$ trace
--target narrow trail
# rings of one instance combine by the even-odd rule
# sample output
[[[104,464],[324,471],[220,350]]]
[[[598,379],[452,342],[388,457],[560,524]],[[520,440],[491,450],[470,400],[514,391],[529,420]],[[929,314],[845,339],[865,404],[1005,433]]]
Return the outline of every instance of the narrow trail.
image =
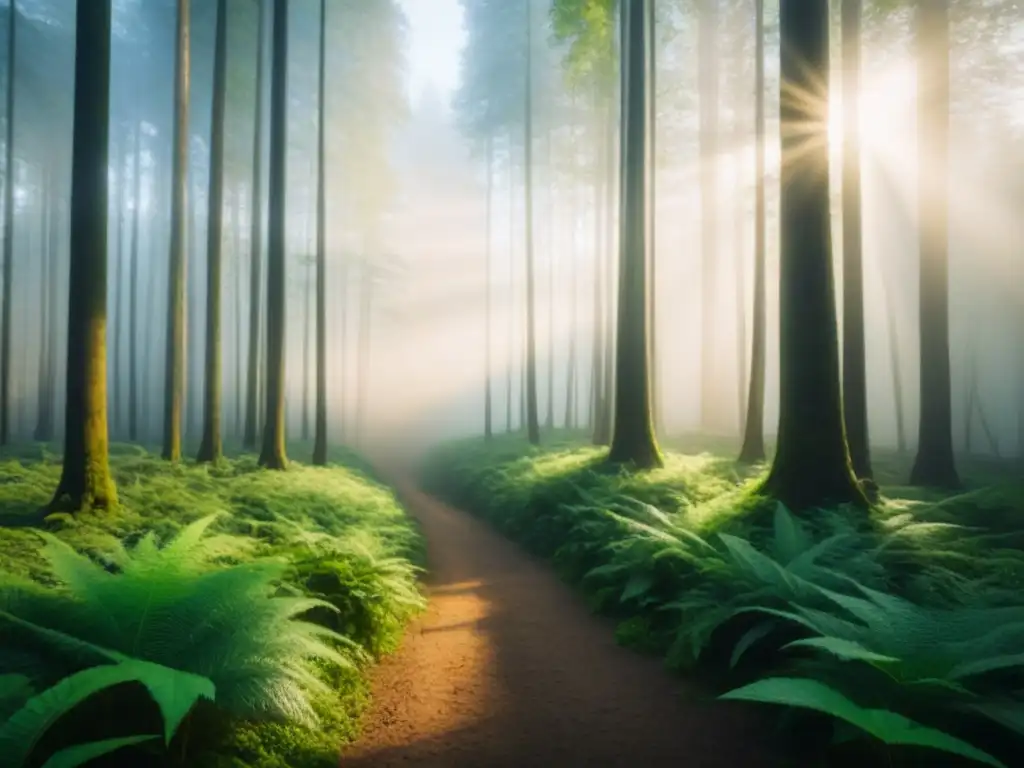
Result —
[[[765,768],[778,764],[764,748],[763,732],[742,706],[711,702],[668,675],[660,663],[615,646],[611,627],[589,613],[582,601],[552,573],[477,520],[426,495],[407,482],[396,483],[401,497],[421,523],[428,544],[430,608],[410,627],[401,649],[374,670],[372,703],[361,739],[343,752],[341,768],[390,768],[397,765],[424,768],[679,768]]]

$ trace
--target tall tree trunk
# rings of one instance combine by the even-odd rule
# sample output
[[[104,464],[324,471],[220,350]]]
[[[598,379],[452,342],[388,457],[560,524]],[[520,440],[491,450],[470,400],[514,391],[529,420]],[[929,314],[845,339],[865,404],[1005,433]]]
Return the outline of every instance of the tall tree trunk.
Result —
[[[124,261],[124,216],[127,176],[125,172],[126,158],[125,136],[119,131],[115,174],[117,189],[113,219],[115,230],[113,255],[114,261],[114,283],[113,310],[111,314],[113,354],[110,378],[112,383],[112,404],[110,416],[112,433],[118,438],[123,437],[121,416],[123,399],[122,392],[122,331],[125,324],[123,307]]]
[[[548,127],[545,137],[545,165],[548,208],[546,226],[548,281],[547,309],[548,357],[545,428],[552,431],[554,424],[554,383],[556,372],[556,357],[554,353],[555,329],[554,295],[556,262],[553,239],[555,216],[554,193],[554,184],[551,147],[551,128]]]
[[[285,266],[286,234],[285,200],[286,190],[288,22],[288,0],[273,0],[273,35],[271,76],[269,212],[268,248],[266,403],[263,442],[258,464],[271,469],[286,469],[284,392],[285,374],[285,296],[286,274]]]
[[[755,191],[753,306],[749,387],[743,441],[738,461],[745,463],[761,462],[765,457],[763,430],[766,353],[766,277],[765,272],[766,250],[765,171],[765,54],[764,50],[765,36],[764,0],[754,0],[756,18],[755,25]]]
[[[8,15],[8,38],[5,149],[4,222],[2,284],[2,308],[0,312],[0,380],[0,445],[7,445],[9,440],[10,422],[11,334],[11,317],[14,239],[14,188],[15,184],[14,145],[16,66],[16,19],[18,14],[16,0],[11,0]]]
[[[533,61],[532,0],[525,0],[526,10],[526,71],[525,75],[524,124],[525,245],[526,261],[526,415],[528,440],[533,445],[540,444],[540,432],[538,414],[536,349],[536,324],[533,219],[533,180],[532,157],[533,127]]]
[[[570,189],[568,218],[570,224],[568,254],[568,261],[571,266],[568,282],[570,293],[570,325],[568,339],[566,390],[566,405],[564,426],[567,430],[576,428],[578,403],[576,392],[578,384],[577,341],[579,322],[578,312],[579,306],[578,293],[579,271],[577,263],[577,192],[574,154],[573,161],[573,170],[569,182]],[[575,137],[574,130],[571,138]]]
[[[862,212],[860,158],[860,114],[859,97],[860,89],[862,0],[841,0],[843,76],[842,98],[843,108],[843,174],[842,178],[843,254],[843,361],[842,366],[844,415],[853,469],[859,478],[872,477],[869,443],[866,379],[862,249]]]
[[[650,351],[648,334],[649,318],[647,272],[647,237],[649,230],[647,199],[651,161],[647,119],[649,112],[649,85],[647,76],[652,65],[650,52],[653,41],[648,40],[650,4],[647,0],[627,0],[620,11],[622,30],[622,48],[621,81],[622,85],[621,136],[623,174],[619,184],[624,203],[619,246],[619,298],[617,312],[616,376],[613,437],[608,457],[610,462],[630,465],[637,469],[648,469],[663,464],[654,434],[651,408]]]
[[[58,319],[61,290],[63,283],[60,259],[62,246],[66,241],[66,232],[62,227],[61,205],[57,200],[55,181],[55,174],[51,173],[48,195],[51,202],[47,255],[49,266],[47,312],[49,319],[47,325],[46,344],[47,362],[46,366],[47,376],[40,393],[43,404],[36,439],[43,441],[53,440],[55,436],[57,381],[59,373],[59,354],[60,336]]]
[[[950,36],[948,0],[934,0],[917,7],[919,193],[921,258],[920,263],[920,408],[918,450],[910,479],[914,485],[954,488],[960,485],[952,447],[951,382],[949,346],[948,267],[948,192],[947,187],[949,148],[949,55]]]
[[[314,448],[312,460],[314,465],[325,465],[327,460],[326,309],[326,229],[325,172],[325,129],[326,119],[325,80],[327,8],[325,0],[320,1],[320,29],[318,83],[318,117],[316,231],[316,388]]]
[[[371,343],[373,276],[369,260],[371,257],[368,253],[361,269],[359,293],[359,305],[356,370],[357,375],[356,392],[355,444],[361,447],[365,431],[365,421],[368,404]],[[376,244],[374,239],[374,253]]]
[[[262,200],[261,189],[262,179],[263,133],[262,129],[263,103],[267,16],[266,7],[267,0],[257,0],[259,7],[254,124],[254,136],[252,170],[250,220],[250,278],[249,317],[245,420],[243,439],[243,448],[251,450],[256,448],[258,434],[258,386],[260,365],[261,313],[261,253],[262,229],[261,214]]]
[[[49,302],[51,284],[56,282],[55,262],[52,258],[52,220],[54,216],[53,173],[52,167],[48,164],[43,166],[43,177],[40,187],[40,196],[42,204],[42,214],[40,218],[40,239],[38,251],[41,264],[39,306],[39,334],[37,374],[37,417],[32,439],[39,441],[49,441],[52,436],[52,405],[53,395],[50,382],[52,376],[50,342],[50,327],[55,306]]]
[[[605,239],[601,257],[604,283],[604,297],[605,306],[602,321],[605,325],[602,377],[602,409],[600,415],[600,445],[610,445],[611,439],[613,411],[616,396],[613,372],[617,341],[615,337],[615,315],[616,283],[615,266],[617,262],[615,255],[615,247],[621,215],[616,214],[616,202],[615,185],[618,178],[616,171],[616,151],[615,134],[618,128],[613,101],[610,97],[606,103],[604,148],[605,154],[605,171],[604,194],[605,217],[604,221]],[[613,61],[616,54],[614,46],[609,55]]]
[[[867,501],[852,471],[843,422],[839,364],[839,348],[831,241],[827,125],[822,116],[828,102],[829,76],[829,0],[780,0],[781,79],[782,191],[780,205],[780,411],[777,452],[762,490],[795,511],[803,511],[846,503],[867,507]],[[818,95],[813,101],[806,98],[808,92]]]
[[[513,381],[513,373],[515,369],[515,335],[514,330],[515,302],[515,194],[513,168],[513,144],[511,134],[508,138],[509,168],[509,286],[508,309],[508,362],[506,380],[506,417],[505,421],[506,433],[512,433]]]
[[[169,265],[167,338],[165,365],[163,442],[162,457],[175,462],[181,458],[182,426],[182,403],[185,381],[185,251],[184,232],[187,203],[189,152],[189,118],[190,58],[189,43],[190,31],[189,12],[190,0],[177,0],[176,70],[174,92],[174,112],[171,223]]]
[[[493,186],[493,135],[489,133],[486,142],[486,182],[487,186],[485,212],[485,275],[484,280],[485,302],[485,324],[484,333],[485,337],[484,434],[485,440],[491,440],[493,435],[492,414],[492,350],[491,346],[492,336],[491,326],[492,322],[491,293],[491,262]]]
[[[599,90],[595,89],[594,113],[595,119],[594,198],[594,245],[593,249],[594,271],[594,294],[593,299],[594,321],[594,332],[592,358],[592,407],[594,431],[593,436],[593,445],[608,445],[610,427],[605,416],[607,412],[604,370],[605,338],[605,327],[603,241],[608,232],[605,220],[610,213],[602,207],[604,202],[603,185],[610,184],[610,179],[602,173],[602,164],[606,154],[606,138],[602,117],[608,106],[603,109]]]
[[[303,306],[302,353],[302,391],[300,400],[301,438],[304,442],[310,439],[309,397],[310,383],[310,345],[311,314],[311,307],[315,285],[311,272],[316,269],[314,264],[304,263],[303,268],[304,289]]]
[[[106,374],[106,308],[108,189],[108,137],[109,129],[111,0],[79,0],[77,4],[72,176],[71,187],[71,244],[66,386],[65,445],[62,475],[49,509],[79,510],[112,507],[118,501],[108,462]]]
[[[134,132],[133,161],[133,212],[132,216],[129,271],[128,376],[128,437],[131,442],[136,442],[139,437],[139,382],[138,349],[139,343],[138,320],[139,262],[141,207],[141,120],[137,120]]]
[[[651,7],[647,17],[647,36],[649,48],[648,96],[646,117],[650,159],[648,178],[647,200],[649,268],[650,273],[648,282],[650,367],[650,408],[656,436],[661,427],[658,335],[657,266],[657,120],[657,8],[655,0],[650,0]]]
[[[718,41],[718,0],[698,0],[698,87],[700,104],[699,119],[702,289],[701,298],[701,401],[700,412],[701,430],[711,431],[717,426],[716,411],[717,378],[714,364],[717,352],[715,326],[717,275],[716,271],[718,244],[717,234],[718,174],[718,61],[716,50]]]
[[[745,239],[747,223],[746,212],[745,167],[734,154],[733,166],[734,176],[734,190],[732,203],[734,239],[736,350],[736,378],[737,414],[740,438],[745,434],[747,383],[746,359],[748,347],[746,328],[746,288]],[[746,108],[749,98],[746,63],[737,63],[734,99],[734,117],[733,140],[735,147],[743,147],[746,139]],[[745,25],[748,17],[747,9],[741,7],[741,25],[737,32],[737,47],[743,51]]]
[[[235,271],[234,302],[234,354],[235,358],[234,389],[234,413],[233,430],[236,437],[242,436],[244,428],[243,413],[244,392],[242,383],[244,378],[243,369],[242,343],[243,275],[241,221],[244,192],[244,188],[240,183],[235,194],[232,219],[233,237],[233,252]]]
[[[193,440],[196,430],[199,399],[196,390],[196,374],[201,366],[197,359],[199,348],[197,332],[200,324],[199,298],[201,290],[199,266],[198,223],[198,204],[200,193],[199,183],[190,184],[191,192],[188,198],[188,217],[185,230],[186,234],[185,267],[185,303],[183,377],[184,382],[183,399],[184,420],[183,429],[183,440]],[[189,268],[189,256],[195,261],[193,268]]]
[[[883,278],[882,284],[885,297],[886,309],[887,331],[892,379],[897,435],[897,447],[900,454],[904,453],[907,449],[902,376],[897,321],[891,293],[886,282]]]
[[[224,160],[226,90],[227,28],[227,0],[217,0],[212,106],[207,227],[207,285],[204,397],[202,441],[197,456],[198,462],[216,462],[223,454],[221,428],[222,396],[222,350],[221,327]]]

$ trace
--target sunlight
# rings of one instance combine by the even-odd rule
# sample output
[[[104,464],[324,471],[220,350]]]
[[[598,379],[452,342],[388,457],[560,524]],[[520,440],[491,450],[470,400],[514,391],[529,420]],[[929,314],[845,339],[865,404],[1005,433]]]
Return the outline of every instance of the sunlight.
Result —
[[[861,150],[863,154],[876,157],[883,157],[890,161],[904,160],[914,149],[916,138],[913,133],[913,120],[916,101],[916,73],[914,61],[904,60],[864,80],[861,87]],[[832,102],[829,117],[829,143],[836,148],[841,147],[843,139],[843,117],[840,73],[836,72],[833,78]]]

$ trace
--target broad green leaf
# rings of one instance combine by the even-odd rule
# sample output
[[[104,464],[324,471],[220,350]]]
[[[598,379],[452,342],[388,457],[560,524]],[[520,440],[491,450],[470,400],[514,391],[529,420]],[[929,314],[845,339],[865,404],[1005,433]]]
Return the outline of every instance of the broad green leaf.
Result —
[[[898,664],[902,661],[897,658],[873,652],[857,642],[842,638],[832,637],[819,637],[793,641],[784,646],[784,649],[804,647],[825,651],[844,661],[862,661],[872,665]]]
[[[630,600],[643,595],[650,589],[654,582],[652,575],[645,572],[640,572],[633,575],[626,584],[620,597],[620,602],[624,603]]]
[[[201,697],[213,701],[216,691],[212,681],[204,677],[139,660],[134,660],[123,663],[146,688],[159,707],[164,720],[164,742],[169,744],[182,720]]]
[[[66,748],[54,754],[43,764],[42,768],[77,768],[95,759],[125,747],[160,738],[160,735],[143,735],[115,738],[81,744]]]
[[[995,768],[1007,768],[1002,762],[968,743],[935,729],[927,727],[888,710],[863,708],[830,687],[811,679],[778,677],[763,679],[720,696],[721,700],[738,700],[781,705],[808,709],[832,716],[857,727],[886,744],[926,747],[972,759]]]
[[[747,631],[739,640],[736,644],[731,655],[729,664],[730,669],[735,668],[741,658],[752,646],[772,632],[778,626],[777,622],[771,621],[765,621],[756,625]]]

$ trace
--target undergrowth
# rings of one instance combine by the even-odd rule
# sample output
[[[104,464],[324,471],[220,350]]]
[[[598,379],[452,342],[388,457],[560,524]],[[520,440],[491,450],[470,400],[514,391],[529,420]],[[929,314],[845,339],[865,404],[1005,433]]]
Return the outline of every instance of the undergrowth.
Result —
[[[1019,519],[1024,487],[1009,475],[982,468],[972,491],[945,496],[893,484],[905,471],[900,459],[876,458],[883,496],[868,523],[842,509],[820,510],[800,517],[752,492],[763,467],[739,468],[730,457],[668,452],[664,469],[630,474],[605,465],[602,450],[556,433],[535,449],[516,436],[452,443],[437,450],[424,465],[424,481],[433,491],[479,515],[534,554],[549,560],[565,580],[579,587],[594,608],[617,621],[617,640],[638,650],[664,657],[671,668],[699,674],[715,685],[734,688],[725,697],[783,705],[792,740],[802,742],[797,763],[922,765],[1011,764],[1024,736],[1024,576]]]
[[[131,446],[115,446],[111,459],[121,505],[109,513],[49,516],[43,529],[19,525],[48,500],[61,472],[58,457],[34,445],[0,460],[0,661],[0,749],[0,766],[72,766],[104,754],[89,765],[151,765],[248,768],[336,766],[340,747],[351,740],[367,700],[365,664],[395,647],[407,620],[424,605],[416,582],[423,551],[420,535],[390,492],[373,478],[369,468],[348,456],[324,469],[293,464],[285,473],[260,470],[249,455],[208,466],[169,464]]]

